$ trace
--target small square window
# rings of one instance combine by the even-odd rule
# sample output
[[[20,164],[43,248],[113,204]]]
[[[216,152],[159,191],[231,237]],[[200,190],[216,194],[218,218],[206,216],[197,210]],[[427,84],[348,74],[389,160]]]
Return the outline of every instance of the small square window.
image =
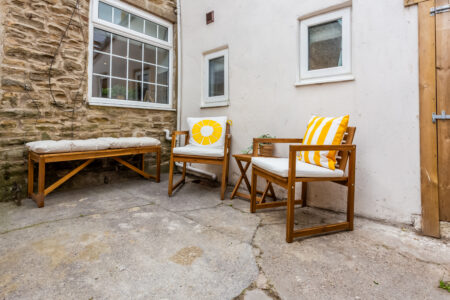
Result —
[[[204,56],[204,84],[203,101],[202,106],[206,107],[211,106],[224,106],[228,105],[228,49],[224,49]]]
[[[351,73],[351,26],[350,24],[351,8],[349,7],[327,13],[300,20],[300,33],[299,78],[297,85],[313,84],[317,83],[341,81],[354,79]]]

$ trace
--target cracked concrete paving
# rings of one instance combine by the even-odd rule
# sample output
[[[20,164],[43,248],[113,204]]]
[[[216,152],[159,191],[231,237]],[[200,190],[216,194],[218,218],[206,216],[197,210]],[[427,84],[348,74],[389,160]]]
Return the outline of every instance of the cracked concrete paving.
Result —
[[[20,208],[11,203],[0,203],[0,299],[112,299],[142,299],[155,298],[178,299],[383,299],[449,299],[449,293],[437,287],[440,279],[450,280],[450,248],[447,240],[437,240],[419,236],[409,227],[397,227],[359,218],[355,221],[355,231],[298,240],[291,244],[285,243],[285,210],[281,208],[249,214],[249,202],[240,199],[220,201],[218,188],[190,180],[171,198],[167,197],[167,177],[160,184],[143,180],[134,180],[91,188],[57,192],[46,198],[46,207],[39,210],[31,200],[25,200]],[[296,210],[296,223],[298,227],[343,219],[342,215],[311,208]]]

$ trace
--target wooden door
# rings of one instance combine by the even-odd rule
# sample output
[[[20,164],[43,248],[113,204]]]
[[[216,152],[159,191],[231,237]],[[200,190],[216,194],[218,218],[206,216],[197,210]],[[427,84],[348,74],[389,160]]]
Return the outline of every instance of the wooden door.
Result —
[[[450,116],[450,8],[446,11],[442,10],[446,8],[450,4],[450,0],[436,0],[436,6],[437,12],[435,16],[436,32],[436,86],[437,106],[436,113],[440,114],[444,111]],[[436,120],[437,131],[438,157],[438,177],[439,219],[442,221],[450,221],[450,119]],[[438,11],[441,7],[442,12]]]

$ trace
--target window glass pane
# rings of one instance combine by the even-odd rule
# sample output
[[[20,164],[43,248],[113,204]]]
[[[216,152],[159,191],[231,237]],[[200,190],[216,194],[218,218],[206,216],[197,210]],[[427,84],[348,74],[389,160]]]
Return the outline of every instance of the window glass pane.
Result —
[[[114,99],[125,100],[126,98],[126,80],[122,80],[113,78],[111,80],[111,98]]]
[[[146,20],[145,21],[145,34],[146,34],[153,37],[157,38],[157,29],[158,25],[153,22]]]
[[[168,67],[169,63],[169,51],[165,49],[160,48],[156,49],[158,50],[157,59],[158,57],[158,65],[164,66]]]
[[[141,33],[144,33],[144,19],[140,17],[133,15],[131,15],[130,20],[130,29],[134,30]]]
[[[165,41],[168,41],[168,28],[167,28],[163,26],[159,25],[158,28],[158,38]]]
[[[129,41],[129,57],[137,60],[142,61],[142,43],[131,39]]]
[[[107,77],[95,76],[95,74],[92,78],[92,97],[108,98],[110,96],[108,95],[109,89],[109,78]]]
[[[149,45],[145,45],[144,50],[144,61],[149,63],[156,64],[156,47]]]
[[[308,51],[309,55],[308,60],[308,69],[311,70],[322,69],[342,66],[342,19],[309,27],[308,30]]]
[[[127,28],[129,27],[129,13],[126,12],[120,9],[114,7],[114,23]]]
[[[208,91],[209,97],[219,96],[223,96],[224,94],[224,56],[209,60],[209,86]]]
[[[166,104],[168,104],[168,88],[166,87],[161,86],[157,86],[157,103]]]
[[[152,65],[146,64],[144,64],[144,79],[143,77],[144,82],[148,82],[155,83],[156,81],[156,67]]]
[[[158,67],[157,72],[158,70],[157,79],[157,83],[159,84],[168,85],[168,70],[169,69],[165,68]]]
[[[151,84],[145,84],[144,82],[143,91],[143,101],[146,102],[150,102],[154,103],[155,101],[155,96],[156,90],[155,85]]]
[[[97,74],[108,75],[110,74],[110,55],[102,54],[103,53],[94,52],[93,55],[93,73]]]
[[[112,6],[102,2],[99,2],[98,13],[98,18],[109,22],[112,22]]]
[[[128,95],[127,100],[141,101],[141,82],[138,82],[128,81]]]
[[[128,78],[131,79],[141,81],[142,79],[142,62],[138,62],[130,60],[129,61],[128,70],[129,70],[128,74]]]
[[[111,75],[117,77],[126,78],[127,70],[127,60],[122,58],[112,56],[112,62]]]
[[[113,54],[125,57],[127,56],[127,38],[125,38],[121,36],[113,34],[112,48],[112,52]]]
[[[111,34],[105,31],[95,28],[94,29],[94,50],[96,50],[104,52],[110,52],[111,36]]]

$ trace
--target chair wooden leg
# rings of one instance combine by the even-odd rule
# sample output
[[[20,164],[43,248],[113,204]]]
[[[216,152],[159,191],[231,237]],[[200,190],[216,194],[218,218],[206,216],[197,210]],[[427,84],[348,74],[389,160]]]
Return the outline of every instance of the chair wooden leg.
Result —
[[[251,213],[255,213],[256,211],[256,205],[257,187],[257,175],[252,167],[251,184],[251,198],[250,209]]]
[[[40,158],[39,161],[38,181],[38,193],[36,196],[36,202],[38,207],[42,207],[44,206],[45,192],[45,163],[44,159]]]
[[[34,176],[34,163],[32,159],[31,160],[31,155],[29,152],[28,157],[28,193],[27,193],[30,198],[33,192]]]
[[[182,180],[184,181],[186,177],[187,164],[185,161],[183,164],[182,173],[182,177],[181,181]]]
[[[222,171],[221,188],[221,200],[224,200],[225,198],[225,194],[227,182],[226,175],[227,177],[226,170],[227,169],[226,162],[226,157],[225,160],[222,166]]]
[[[302,207],[305,207],[307,204],[307,182],[302,182],[302,193],[301,197],[302,203]]]
[[[349,230],[353,231],[354,223],[354,202],[355,180],[355,173],[356,153],[356,149],[352,151],[351,151],[349,155],[349,171],[348,182],[347,209],[347,222],[349,222]]]
[[[160,147],[157,151],[156,156],[156,182],[159,183],[160,181],[161,165],[161,151]]]
[[[173,156],[172,154],[169,163],[169,176],[168,191],[168,195],[171,196],[172,196],[173,190],[173,182],[174,164]]]
[[[295,190],[295,182],[289,182],[288,187],[287,211],[286,230],[286,240],[289,244],[293,242],[294,232],[294,222]]]

